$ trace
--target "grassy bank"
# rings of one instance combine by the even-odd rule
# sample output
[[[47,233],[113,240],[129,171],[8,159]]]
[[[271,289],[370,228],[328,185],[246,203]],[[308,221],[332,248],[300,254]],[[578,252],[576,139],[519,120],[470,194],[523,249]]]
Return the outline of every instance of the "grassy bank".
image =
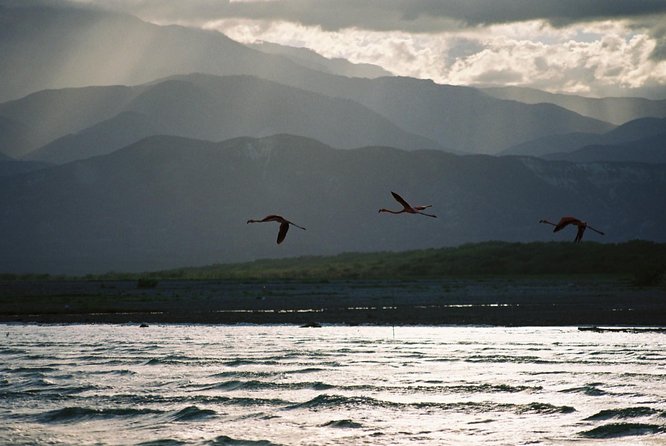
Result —
[[[579,243],[522,243],[490,242],[467,244],[456,247],[399,252],[349,253],[325,257],[314,256],[279,259],[268,259],[236,264],[222,264],[193,268],[183,268],[139,274],[107,274],[88,278],[107,279],[115,278],[122,279],[183,279],[187,280],[210,279],[260,280],[265,279],[323,280],[358,279],[416,279],[452,276],[508,275],[519,276],[561,275],[565,276],[582,274],[625,277],[639,285],[655,285],[663,282],[666,269],[666,245],[643,241],[633,241],[619,244]]]
[[[244,263],[224,264],[139,273],[111,273],[79,277],[88,280],[137,280],[140,286],[149,288],[159,280],[175,279],[182,280],[270,280],[283,279],[306,280],[399,279],[421,279],[462,276],[553,276],[590,275],[622,277],[639,286],[656,286],[664,283],[666,270],[666,244],[643,241],[631,241],[618,244],[547,242],[524,243],[490,242],[467,244],[456,247],[399,252],[347,253],[334,256],[313,256],[277,259],[267,259]],[[35,280],[64,278],[45,275],[21,275],[5,274],[0,276],[0,280]]]
[[[132,274],[118,273],[72,278],[41,276],[7,276],[0,284],[0,321],[10,322],[77,323],[124,322],[225,323],[306,323],[310,321],[345,324],[395,324],[592,325],[662,326],[666,318],[666,244],[633,241],[621,244],[525,243],[488,242],[454,247],[403,252],[349,253],[335,256],[277,259]]]

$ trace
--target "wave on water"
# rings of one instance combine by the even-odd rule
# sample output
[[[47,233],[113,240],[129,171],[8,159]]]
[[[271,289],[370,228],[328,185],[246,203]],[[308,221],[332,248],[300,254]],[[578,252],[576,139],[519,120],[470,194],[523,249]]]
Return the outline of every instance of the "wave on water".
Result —
[[[558,406],[547,403],[534,402],[529,404],[519,406],[518,413],[535,413],[546,414],[563,413],[563,414],[575,412],[575,408],[568,406]]]
[[[181,446],[187,444],[187,443],[178,440],[172,439],[157,439],[159,440],[155,440],[144,442],[138,443],[137,446]]]
[[[361,428],[362,426],[361,424],[348,419],[344,419],[342,420],[335,420],[322,424],[322,427],[347,428]]]
[[[654,424],[632,423],[614,423],[605,425],[586,431],[581,432],[580,435],[590,438],[605,439],[619,437],[643,435],[656,434],[666,432],[666,427],[664,426]]]
[[[218,437],[206,443],[212,446],[281,446],[277,443],[275,443],[265,440],[248,440],[236,439],[226,436],[218,436]]]
[[[216,416],[217,414],[214,410],[208,409],[200,409],[195,406],[190,406],[185,408],[174,413],[170,418],[174,421],[194,421],[211,418]]]
[[[325,371],[327,370],[322,368],[316,367],[308,367],[306,368],[290,370],[282,372],[284,374],[299,374],[316,373]]]
[[[307,401],[286,407],[286,409],[308,409],[315,410],[334,407],[342,408],[375,407],[395,409],[414,409],[418,410],[427,409],[453,410],[467,412],[475,412],[484,413],[490,411],[511,411],[518,414],[535,413],[541,414],[570,413],[575,412],[575,408],[568,406],[558,406],[546,403],[535,402],[527,404],[520,404],[480,402],[441,403],[433,402],[423,402],[403,403],[379,400],[368,397],[334,395],[322,394]]]
[[[319,388],[315,388],[315,390],[328,390],[332,388],[349,391],[362,392],[371,392],[378,391],[405,394],[413,394],[417,393],[422,394],[461,393],[470,393],[474,394],[485,393],[504,393],[537,392],[543,389],[541,386],[513,386],[505,384],[475,384],[448,386],[444,385],[398,385],[392,386],[362,385],[353,385],[331,386],[329,387],[325,384]],[[429,384],[442,383],[442,381],[430,381]]]
[[[26,375],[31,376],[33,375],[38,376],[42,376],[42,374],[57,371],[58,369],[53,367],[47,366],[41,366],[37,367],[23,367],[9,368],[5,369],[6,372],[16,374]]]
[[[245,365],[276,365],[280,363],[280,361],[263,358],[259,359],[248,359],[239,358],[224,362],[223,365],[229,367],[237,367]]]
[[[448,386],[446,389],[453,392],[470,393],[516,393],[528,391],[531,392],[543,390],[541,386],[513,386],[506,384],[476,384],[472,385]]]
[[[357,396],[351,397],[339,395],[334,395],[322,394],[304,402],[291,405],[286,408],[289,409],[316,409],[334,406],[335,407],[357,407],[361,406],[374,407],[393,407],[403,405],[400,403],[396,403],[385,401],[383,401],[368,397],[359,397]]]
[[[7,397],[12,396],[16,398],[26,398],[31,396],[38,395],[43,398],[49,397],[50,398],[61,399],[65,397],[97,389],[97,387],[89,385],[78,386],[76,385],[61,385],[47,378],[35,378],[28,380],[14,381],[4,380],[0,386],[3,390],[0,394]]]
[[[114,375],[137,375],[137,372],[127,369],[117,369],[115,370],[101,370],[87,371],[86,373],[90,375],[107,375],[105,374]]]
[[[169,356],[152,358],[145,362],[145,365],[188,365],[205,364],[208,362],[200,358],[187,356],[175,355],[171,355]]]
[[[498,355],[472,355],[465,359],[466,362],[477,363],[481,362],[496,363],[517,363],[540,364],[553,364],[558,362],[551,360],[545,360],[536,356],[520,356]]]
[[[211,378],[251,378],[268,377],[272,377],[281,374],[281,372],[249,371],[237,371],[229,371],[221,372],[210,375]]]
[[[70,423],[93,420],[94,419],[107,419],[117,417],[133,417],[145,415],[161,414],[163,412],[150,409],[116,408],[97,409],[82,407],[68,407],[60,409],[54,410],[37,415],[37,421],[48,424],[55,423]]]
[[[205,395],[193,393],[189,395],[171,395],[171,396],[156,394],[118,394],[107,397],[97,397],[98,399],[107,400],[111,403],[120,403],[125,406],[141,406],[150,405],[171,406],[183,403],[190,403],[193,407],[197,404],[208,405],[224,404],[248,407],[259,406],[285,406],[294,404],[293,401],[288,401],[277,398],[262,398],[232,397],[220,395]]]
[[[582,393],[588,396],[601,396],[606,395],[609,393],[597,387],[602,383],[590,383],[592,384],[587,384],[583,386],[562,390],[561,392],[566,393]]]
[[[584,419],[587,420],[605,420],[615,418],[630,418],[654,415],[660,412],[658,410],[648,407],[630,407],[628,408],[603,410]],[[666,416],[666,414],[662,412],[661,417]]]
[[[247,381],[235,380],[231,380],[218,383],[204,387],[203,390],[221,390],[226,391],[247,390],[251,391],[268,390],[301,390],[305,389],[316,390],[328,390],[334,388],[335,386],[319,382],[278,383],[272,382],[253,380]]]
[[[15,348],[9,347],[0,347],[0,355],[24,355],[28,353],[26,350],[22,349]]]
[[[666,440],[666,408],[662,403],[664,372],[655,361],[624,364],[624,356],[614,357],[615,365],[599,367],[611,359],[587,353],[602,350],[639,351],[630,358],[662,351],[649,337],[628,336],[579,341],[576,328],[401,327],[407,342],[393,339],[387,327],[335,327],[323,336],[291,327],[192,327],[176,324],[162,328],[164,334],[133,340],[134,327],[76,325],[23,328],[25,338],[10,338],[16,345],[4,346],[27,350],[22,356],[0,355],[0,444],[82,444],[92,441],[101,444],[137,444],[141,446],[222,445],[272,446],[279,444],[452,444],[479,443],[508,444],[551,443],[553,438],[582,443],[657,443]],[[105,347],[95,351],[79,347],[90,339]],[[433,357],[456,361],[455,365],[432,362]],[[41,346],[47,338],[61,339],[63,343]],[[458,342],[471,339],[469,349]],[[489,363],[494,358],[506,365]],[[294,347],[302,339],[304,348]]]

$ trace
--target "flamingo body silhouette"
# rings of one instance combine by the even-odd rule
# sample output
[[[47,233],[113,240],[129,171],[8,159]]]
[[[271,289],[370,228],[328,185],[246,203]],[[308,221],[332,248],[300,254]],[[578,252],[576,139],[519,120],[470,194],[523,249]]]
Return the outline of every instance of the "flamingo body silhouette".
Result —
[[[272,214],[267,216],[262,219],[258,220],[251,219],[247,221],[247,224],[251,223],[272,222],[278,222],[280,225],[277,238],[277,244],[281,244],[284,240],[287,234],[290,225],[295,226],[303,230],[306,230],[306,228],[300,226],[290,221],[279,215]]]
[[[561,218],[557,224],[556,224],[544,219],[540,220],[539,223],[548,224],[554,226],[553,232],[557,232],[569,225],[573,225],[577,226],[577,233],[575,238],[574,243],[580,242],[586,229],[588,228],[601,235],[605,235],[604,232],[598,230],[590,226],[586,222],[571,216],[566,216]]]
[[[396,211],[383,208],[379,209],[379,213],[385,212],[395,214],[406,213],[415,214],[419,214],[424,215],[430,217],[437,218],[436,215],[426,213],[421,211],[433,206],[431,205],[426,205],[412,206],[398,194],[392,191],[391,193],[395,200],[403,206],[403,209]]]

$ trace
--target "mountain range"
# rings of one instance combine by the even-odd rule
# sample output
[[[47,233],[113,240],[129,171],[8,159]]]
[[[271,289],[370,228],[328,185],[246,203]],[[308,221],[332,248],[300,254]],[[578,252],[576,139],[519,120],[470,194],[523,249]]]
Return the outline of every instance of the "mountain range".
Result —
[[[545,159],[558,160],[564,160],[576,162],[597,162],[602,161],[656,163],[661,164],[666,163],[666,130],[661,133],[652,136],[648,136],[627,142],[622,143],[604,144],[591,144],[570,152],[558,152],[549,154],[544,156]]]
[[[285,51],[269,53],[242,45],[217,32],[196,30],[177,26],[156,26],[130,16],[84,7],[66,7],[32,6],[34,0],[26,0],[25,5],[0,1],[0,21],[5,25],[0,32],[0,57],[4,62],[0,67],[0,100],[5,100],[0,109],[0,115],[34,129],[37,118],[25,113],[19,118],[9,110],[23,107],[48,120],[46,130],[33,137],[33,150],[71,133],[83,130],[117,114],[125,94],[133,95],[131,86],[125,92],[120,85],[142,86],[160,79],[191,81],[191,73],[205,73],[219,76],[248,75],[321,95],[353,101],[382,116],[404,131],[432,141],[444,149],[467,153],[497,153],[507,148],[542,136],[575,132],[598,133],[612,130],[614,124],[584,116],[553,104],[529,104],[496,98],[475,88],[435,84],[431,81],[400,77],[361,78],[342,75],[346,72],[327,67],[325,72],[299,64],[297,58]],[[57,126],[70,113],[80,116],[83,121],[72,127]],[[85,92],[61,88],[101,86],[106,89]],[[0,151],[12,156],[20,151],[4,147]],[[333,142],[317,135],[309,135],[328,142]],[[96,100],[100,105],[86,102]],[[54,104],[47,103],[52,97]]]
[[[253,258],[436,247],[483,240],[573,240],[573,230],[553,234],[551,228],[538,223],[540,218],[556,219],[565,214],[577,215],[606,232],[605,238],[590,232],[585,239],[609,242],[640,238],[665,241],[666,208],[656,205],[666,193],[666,171],[660,166],[645,164],[576,164],[518,157],[460,156],[433,150],[405,151],[387,147],[368,147],[348,150],[336,149],[311,139],[286,134],[263,138],[237,138],[218,143],[172,136],[153,136],[109,154],[0,179],[1,241],[0,271],[80,273],[116,270],[135,271],[248,260]],[[284,244],[276,245],[277,224],[245,225],[247,219],[260,218],[270,213],[279,213],[308,229],[290,231]],[[389,193],[396,191],[414,204],[430,204],[437,220],[417,215],[378,214],[379,207],[400,209]]]
[[[103,117],[101,121],[75,133],[61,137],[26,155],[25,159],[62,163],[111,152],[150,135],[167,134],[217,141],[240,136],[266,136],[278,133],[290,133],[316,138],[335,147],[350,148],[366,145],[394,145],[411,149],[443,149],[436,142],[404,131],[382,116],[355,102],[326,96],[249,76],[230,76],[191,75],[128,88],[111,109],[105,99],[98,103],[101,109],[105,107],[110,113],[103,115],[104,110],[95,110],[90,114]],[[68,124],[69,129],[80,127],[92,115],[85,115],[84,120],[72,119]],[[99,96],[104,98],[109,95],[101,93],[107,87],[98,87]],[[49,121],[46,117],[32,122]],[[78,90],[69,90],[76,97]],[[67,99],[66,103],[74,103],[74,99]]]
[[[261,43],[249,44],[250,47],[266,53],[284,56],[299,65],[319,71],[327,73],[350,77],[369,78],[375,78],[387,76],[391,76],[392,73],[376,65],[361,63],[352,63],[345,59],[337,58],[327,58],[320,55],[314,51],[306,48],[298,48],[285,46],[269,42],[259,42]]]
[[[523,143],[507,149],[501,153],[505,155],[520,155],[539,156],[548,159],[557,159],[582,162],[603,161],[628,161],[658,163],[663,163],[666,158],[666,118],[641,118],[626,123],[604,133],[573,133],[547,136]]]
[[[666,118],[666,100],[653,100],[645,98],[620,97],[598,98],[583,97],[575,95],[555,94],[535,89],[520,87],[496,87],[481,89],[486,93],[497,98],[517,101],[528,104],[548,103],[557,105],[580,114],[617,125],[640,118],[653,117]]]
[[[390,251],[447,246],[487,240],[574,240],[573,228],[557,233],[537,221],[575,214],[607,234],[585,233],[585,240],[615,242],[636,239],[666,241],[666,209],[660,205],[666,192],[666,101],[631,98],[593,99],[514,88],[478,89],[392,75],[379,67],[325,58],[309,50],[280,47],[274,44],[242,45],[217,32],[146,23],[134,17],[94,8],[36,0],[0,0],[0,167],[0,272],[94,273],[113,270],[140,271],[287,256],[335,254],[346,251]],[[285,243],[276,246],[277,224],[246,225],[246,220],[277,212],[308,229],[290,231]],[[415,215],[378,214],[378,208],[400,209],[389,192],[396,191],[413,204],[430,204],[437,220]]]
[[[496,151],[512,143],[527,141],[537,136],[576,132],[600,132],[613,128],[608,124],[588,119],[551,105],[524,105],[516,102],[494,100],[471,88],[443,86],[430,82],[403,78],[347,79],[351,90],[358,90],[355,101],[343,96],[331,96],[250,76],[217,76],[190,73],[135,86],[87,87],[36,92],[21,99],[0,104],[0,116],[27,129],[34,143],[31,147],[24,144],[4,147],[3,153],[19,158],[33,152],[28,158],[59,162],[68,161],[86,153],[101,154],[148,135],[161,133],[215,140],[220,140],[242,135],[263,136],[273,133],[293,133],[315,138],[337,147],[386,144],[406,149],[433,148],[462,153]],[[127,112],[138,113],[131,126],[126,126]],[[98,140],[98,151],[79,147]]]

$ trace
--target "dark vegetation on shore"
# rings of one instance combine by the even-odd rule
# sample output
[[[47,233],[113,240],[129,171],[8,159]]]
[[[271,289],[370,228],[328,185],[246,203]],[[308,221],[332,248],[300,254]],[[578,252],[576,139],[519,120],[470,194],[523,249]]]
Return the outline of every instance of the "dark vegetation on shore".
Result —
[[[276,323],[395,324],[581,325],[666,326],[666,244],[632,241],[620,244],[574,243],[523,243],[491,242],[462,245],[458,247],[400,252],[350,253],[327,257],[299,257],[131,274],[116,273],[85,277],[0,275],[0,321],[54,323],[196,323],[219,324],[245,323],[268,324]]]
[[[571,242],[525,243],[491,242],[467,244],[456,247],[398,252],[360,253],[346,253],[334,256],[308,256],[293,258],[256,260],[252,262],[235,264],[218,264],[209,266],[185,268],[132,275],[118,274],[116,278],[138,278],[195,280],[200,279],[271,280],[280,279],[305,280],[395,279],[424,279],[448,276],[507,275],[601,275],[626,277],[639,284],[656,284],[663,280],[666,272],[666,245],[643,241],[633,241],[620,244],[605,244],[590,242],[577,245]],[[97,278],[112,278],[117,274],[109,273]]]
[[[466,244],[456,247],[407,251],[403,252],[349,253],[332,256],[306,256],[293,258],[265,259],[245,263],[221,264],[199,267],[188,267],[162,271],[135,273],[111,272],[99,275],[88,275],[74,279],[90,280],[136,280],[139,287],[148,289],[160,280],[288,280],[423,279],[457,276],[469,276],[492,275],[496,276],[589,275],[624,277],[637,286],[651,286],[663,284],[666,280],[666,244],[636,240],[618,244],[555,242],[512,243],[496,241]],[[73,277],[53,276],[46,274],[0,274],[0,280],[34,280],[73,279]]]

